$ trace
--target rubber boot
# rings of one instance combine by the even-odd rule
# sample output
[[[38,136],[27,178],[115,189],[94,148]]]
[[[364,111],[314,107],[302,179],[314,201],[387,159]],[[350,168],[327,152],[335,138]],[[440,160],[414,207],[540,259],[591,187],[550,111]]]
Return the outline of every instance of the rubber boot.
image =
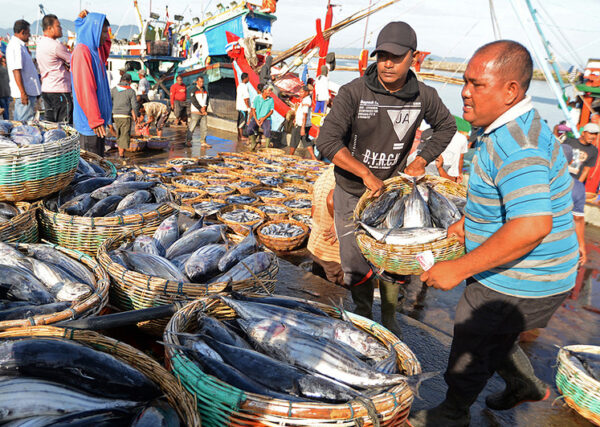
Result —
[[[547,399],[550,393],[549,386],[536,377],[530,361],[520,346],[517,345],[515,350],[511,352],[503,366],[496,371],[503,378],[506,383],[505,389],[501,392],[487,396],[486,400],[486,404],[490,409],[497,410],[507,410],[525,402],[539,401]]]
[[[470,415],[469,411],[470,405],[459,398],[455,396],[450,396],[448,392],[445,400],[438,406],[431,409],[418,411],[411,415],[406,424],[413,427],[468,427],[470,423]]]
[[[400,290],[400,285],[385,280],[379,279],[379,287],[381,298],[381,315],[382,325],[389,330],[400,339],[402,339],[402,332],[396,318],[396,314],[398,302],[398,297]]]
[[[358,315],[371,319],[372,319],[372,309],[374,289],[372,280],[369,280],[364,283],[357,286],[353,286],[350,288],[353,300],[356,306],[353,312]]]
[[[250,150],[254,152],[258,143],[257,137],[255,134],[251,134],[250,136],[249,134],[249,138]]]
[[[269,148],[270,144],[270,138],[266,138],[266,136],[264,139],[265,143],[265,147],[268,148]]]

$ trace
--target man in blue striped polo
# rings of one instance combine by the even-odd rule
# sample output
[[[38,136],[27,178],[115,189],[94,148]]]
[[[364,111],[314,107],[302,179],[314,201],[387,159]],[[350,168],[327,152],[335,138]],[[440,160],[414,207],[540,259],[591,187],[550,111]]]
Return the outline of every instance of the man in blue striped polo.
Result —
[[[503,40],[490,43],[479,48],[471,59],[464,75],[463,100],[463,117],[474,126],[483,129],[476,144],[477,151],[471,167],[465,216],[448,230],[465,241],[467,253],[460,259],[438,263],[420,277],[430,286],[444,290],[452,289],[466,279],[468,284],[456,308],[453,340],[445,380],[448,385],[446,399],[437,407],[414,414],[410,421],[413,426],[469,426],[469,409],[495,371],[506,381],[505,391],[486,397],[486,405],[493,410],[507,410],[525,401],[539,401],[549,397],[549,387],[535,376],[531,363],[517,342],[520,333],[525,330],[544,327],[575,284],[578,258],[578,244],[574,229],[571,194],[572,181],[567,170],[568,165],[558,142],[532,105],[531,98],[526,94],[532,75],[532,59],[526,48],[516,42]]]

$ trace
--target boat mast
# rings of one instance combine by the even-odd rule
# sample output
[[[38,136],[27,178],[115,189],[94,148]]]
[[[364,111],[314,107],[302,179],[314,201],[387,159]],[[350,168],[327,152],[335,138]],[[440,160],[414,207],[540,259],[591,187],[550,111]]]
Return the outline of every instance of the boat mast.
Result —
[[[319,57],[318,66],[316,71],[316,75],[319,76],[321,75],[321,70],[322,66],[326,65],[326,58],[328,51],[329,43],[330,39],[328,38],[322,40],[319,49]],[[323,31],[324,32],[329,29],[332,25],[333,15],[333,5],[331,4],[331,0],[328,0],[327,11]]]
[[[563,82],[551,51],[537,20],[536,15],[530,0],[527,0],[523,3],[516,0],[511,0],[511,4],[529,41],[533,54],[545,77],[548,84],[554,93],[557,99],[559,106],[563,113],[567,122],[571,128],[574,135],[578,138],[579,134],[576,123],[572,121],[570,113],[565,101],[564,88],[564,82]],[[536,37],[531,32],[531,27],[525,24],[525,15],[530,14],[536,26],[539,37],[538,41],[542,41],[543,49],[540,48],[540,42],[536,43]],[[561,84],[562,89],[557,85],[552,71],[549,66],[550,62]],[[544,49],[545,51],[548,57],[544,56]]]

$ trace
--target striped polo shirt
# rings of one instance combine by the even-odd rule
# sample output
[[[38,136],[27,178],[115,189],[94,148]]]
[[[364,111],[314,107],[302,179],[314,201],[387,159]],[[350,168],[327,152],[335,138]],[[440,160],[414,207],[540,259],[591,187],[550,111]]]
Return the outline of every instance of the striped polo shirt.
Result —
[[[532,106],[531,99],[527,97],[502,115],[483,132],[476,144],[476,154],[471,165],[465,217],[465,243],[467,251],[472,251],[498,230],[509,220],[514,218],[552,215],[553,229],[534,250],[517,260],[474,276],[481,284],[501,293],[522,297],[544,297],[565,292],[574,287],[578,260],[578,244],[574,229],[571,192],[572,182],[560,144]]]

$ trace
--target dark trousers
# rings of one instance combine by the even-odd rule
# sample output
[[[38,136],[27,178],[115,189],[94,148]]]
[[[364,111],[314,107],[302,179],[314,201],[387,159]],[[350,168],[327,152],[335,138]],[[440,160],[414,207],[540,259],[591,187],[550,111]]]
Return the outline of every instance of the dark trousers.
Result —
[[[305,134],[303,137],[301,134],[301,126],[295,125],[293,129],[291,134],[290,147],[297,148],[302,141],[302,147],[310,147],[314,144],[308,139],[311,126],[305,126]]]
[[[104,158],[105,144],[105,139],[97,136],[96,135],[88,136],[80,134],[80,143],[81,149],[98,155]]]
[[[59,123],[72,123],[73,119],[73,108],[72,93],[42,93],[42,98],[44,102],[45,110],[44,116],[47,121]]]
[[[271,119],[265,119],[260,127],[262,129],[264,137],[266,138],[270,138],[271,136]],[[252,118],[248,124],[247,127],[247,134],[250,135],[257,133],[259,128],[258,124],[254,118]]]
[[[565,299],[568,293],[540,298],[521,298],[500,293],[492,290],[475,281],[470,280],[456,308],[453,339],[446,373],[444,377],[448,387],[448,395],[459,397],[465,404],[470,406],[484,388],[490,378],[509,356],[517,342],[520,333],[526,330],[545,327],[552,315]]]
[[[4,110],[2,114],[3,114],[3,119],[8,121],[9,117],[9,110],[11,99],[11,97],[0,97],[0,108],[3,108]]]
[[[185,121],[186,119],[187,121],[187,108],[186,101],[181,101],[175,100],[174,103],[174,107],[173,111],[176,119]]]
[[[348,193],[338,186],[336,186],[333,193],[334,205],[334,221],[337,235],[339,240],[341,265],[344,273],[344,284],[347,286],[355,286],[363,283],[372,276],[372,270],[357,244],[354,231],[357,226],[352,219],[354,210],[359,199],[358,197]]]
[[[125,150],[129,149],[130,142],[131,128],[131,118],[119,117],[114,117],[114,126],[117,136],[117,143],[118,147]]]

